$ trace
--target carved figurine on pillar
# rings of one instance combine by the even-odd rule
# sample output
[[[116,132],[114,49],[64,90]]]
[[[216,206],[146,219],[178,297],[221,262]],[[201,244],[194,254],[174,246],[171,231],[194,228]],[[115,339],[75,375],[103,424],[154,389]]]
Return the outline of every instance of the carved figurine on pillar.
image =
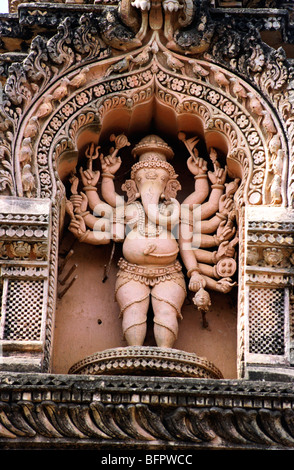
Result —
[[[190,278],[189,289],[195,293],[194,303],[204,316],[210,305],[210,296],[204,287],[225,293],[229,292],[234,284],[231,278],[236,269],[235,248],[238,241],[235,224],[235,212],[233,196],[238,186],[239,179],[226,183],[227,169],[221,167],[214,149],[209,152],[215,170],[207,172],[207,162],[199,156],[195,145],[199,139],[185,140],[185,135],[180,135],[191,154],[187,162],[188,167],[195,179],[195,191],[185,199],[184,204],[180,205],[176,198],[178,190],[182,188],[173,167],[168,161],[175,155],[172,148],[157,135],[148,135],[133,148],[132,155],[139,160],[132,166],[130,179],[125,181],[121,188],[127,193],[128,201],[115,192],[114,177],[121,165],[121,158],[117,156],[119,149],[130,144],[124,135],[110,137],[115,143],[108,156],[99,153],[99,147],[89,146],[86,155],[89,161],[87,170],[80,169],[80,180],[76,174],[71,177],[71,196],[67,203],[67,211],[72,218],[68,229],[82,242],[98,245],[109,243],[111,239],[117,242],[123,242],[122,252],[123,256],[118,263],[119,268],[115,288],[115,297],[120,307],[124,337],[129,347],[142,347],[147,333],[147,314],[151,303],[154,315],[154,337],[158,348],[172,348],[177,338],[179,321],[182,317],[181,311],[186,295],[186,284],[181,263],[178,258],[179,254]],[[102,175],[101,191],[103,200],[99,197],[96,186],[100,178],[100,171],[93,171],[92,161],[100,156]],[[81,178],[83,190],[79,195],[77,189]],[[217,251],[211,251],[211,247],[217,247]]]

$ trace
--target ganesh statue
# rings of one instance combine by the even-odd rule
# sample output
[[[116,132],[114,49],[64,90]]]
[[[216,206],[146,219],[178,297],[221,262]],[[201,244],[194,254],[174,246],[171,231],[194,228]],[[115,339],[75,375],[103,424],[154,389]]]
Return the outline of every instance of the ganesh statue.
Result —
[[[117,193],[115,186],[115,176],[122,163],[119,150],[130,145],[125,135],[111,136],[114,145],[107,156],[99,152],[100,147],[91,144],[86,151],[88,162],[86,169],[82,168],[71,176],[71,194],[65,206],[70,217],[69,230],[83,243],[96,245],[107,244],[111,242],[122,243],[122,256],[118,263],[118,269],[115,287],[115,298],[119,305],[124,337],[129,346],[143,346],[147,330],[147,313],[151,306],[153,311],[154,337],[158,348],[172,348],[177,338],[179,321],[182,317],[182,307],[187,295],[187,289],[194,293],[193,302],[201,312],[207,312],[211,303],[210,290],[228,293],[234,284],[233,277],[237,269],[236,252],[238,241],[234,196],[238,188],[239,179],[229,180],[226,167],[222,168],[215,149],[211,148],[208,153],[214,170],[208,172],[208,161],[200,156],[197,148],[198,138],[186,139],[185,133],[179,133],[179,139],[188,151],[187,167],[195,181],[194,190],[180,203],[176,196],[182,186],[171,162],[175,151],[158,135],[148,135],[133,147],[132,154],[136,160],[131,168],[130,177],[123,182],[122,189],[126,194],[126,199]],[[93,169],[93,161],[99,156],[101,171]],[[98,180],[101,185],[101,195],[97,192]]]

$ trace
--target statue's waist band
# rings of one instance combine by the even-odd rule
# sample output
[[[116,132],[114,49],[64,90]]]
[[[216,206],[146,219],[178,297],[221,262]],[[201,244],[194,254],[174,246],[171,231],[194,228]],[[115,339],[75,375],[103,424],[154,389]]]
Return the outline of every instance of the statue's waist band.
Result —
[[[120,270],[127,273],[131,275],[138,276],[150,279],[164,277],[169,276],[175,274],[182,274],[182,268],[181,264],[177,260],[170,264],[165,266],[151,267],[141,266],[134,264],[130,263],[123,258],[121,258],[118,263]]]

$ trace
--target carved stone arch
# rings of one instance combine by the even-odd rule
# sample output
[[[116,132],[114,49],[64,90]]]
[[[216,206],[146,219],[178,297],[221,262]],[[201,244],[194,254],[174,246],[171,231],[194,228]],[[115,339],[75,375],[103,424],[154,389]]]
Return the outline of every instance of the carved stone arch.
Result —
[[[103,123],[104,115],[117,109],[124,109],[130,113],[130,103],[133,110],[137,106],[149,102],[152,98],[156,102],[173,109],[177,116],[181,116],[186,113],[199,116],[205,129],[205,139],[211,140],[208,136],[217,133],[223,136],[228,143],[228,156],[232,161],[238,159],[239,152],[243,149],[248,159],[247,167],[252,169],[251,175],[244,184],[248,185],[248,194],[244,194],[244,202],[252,204],[266,204],[270,203],[266,188],[269,184],[269,177],[272,154],[269,149],[269,143],[272,137],[280,136],[280,148],[284,151],[283,166],[283,183],[281,187],[283,206],[287,206],[287,193],[286,189],[288,168],[288,152],[286,138],[281,124],[262,95],[254,90],[249,84],[245,85],[248,93],[254,93],[263,111],[269,113],[273,121],[274,129],[272,134],[262,127],[263,116],[252,114],[249,107],[242,106],[233,95],[229,86],[230,94],[226,95],[221,87],[217,85],[197,80],[188,76],[176,75],[162,68],[156,73],[151,73],[152,62],[150,67],[144,69],[145,76],[149,72],[152,78],[150,86],[138,86],[134,89],[123,89],[123,82],[127,78],[133,78],[134,84],[138,82],[137,76],[143,73],[137,70],[130,74],[123,74],[110,80],[104,79],[103,75],[78,92],[71,93],[54,111],[43,127],[35,144],[37,158],[36,165],[40,172],[37,178],[37,194],[41,196],[42,178],[45,182],[46,167],[45,160],[49,163],[48,154],[53,155],[52,150],[61,140],[69,139],[67,152],[77,144],[74,142],[77,132],[81,132],[84,126],[93,126],[95,121],[98,136]],[[169,86],[175,89],[167,88],[156,78],[164,71],[169,80]],[[25,129],[28,122],[38,107],[38,102],[24,120],[21,127]],[[241,82],[240,78],[224,69],[219,68],[219,72],[225,74],[227,78],[237,80]],[[179,82],[184,84],[187,91],[180,93],[176,91]],[[119,93],[112,90],[109,86],[111,82],[122,89]],[[24,137],[16,144],[16,148],[22,149]],[[104,96],[97,98],[99,86],[103,90]],[[16,181],[19,182],[18,170],[16,166]],[[191,89],[195,89],[196,96],[191,96]],[[47,87],[46,95],[50,94],[50,88]],[[106,95],[105,84],[110,92]],[[206,66],[209,72],[210,65],[207,61]],[[22,196],[22,188],[17,192]],[[51,196],[49,188],[46,195]],[[71,112],[70,116],[63,115]],[[52,175],[52,182],[56,178]],[[46,191],[41,197],[45,197]],[[243,159],[241,166],[245,163]]]
[[[57,167],[59,160],[69,155],[76,162],[79,148],[78,139],[85,131],[89,134],[88,139],[98,141],[105,117],[123,111],[130,114],[140,105],[143,110],[145,104],[154,101],[153,106],[169,108],[171,113],[175,114],[178,127],[174,132],[185,131],[183,124],[187,115],[195,115],[201,124],[201,129],[192,129],[202,133],[208,147],[221,137],[222,143],[227,152],[227,162],[242,179],[242,183],[238,192],[238,200],[240,208],[249,204],[266,204],[266,197],[264,191],[270,156],[267,145],[268,136],[258,124],[258,119],[251,115],[248,109],[214,83],[207,83],[185,75],[172,73],[166,67],[161,67],[169,84],[168,89],[161,78],[160,69],[153,74],[149,68],[145,68],[143,73],[150,79],[141,86],[125,90],[122,85],[126,77],[132,77],[135,84],[138,71],[110,78],[103,77],[84,85],[82,89],[68,94],[47,119],[36,140],[34,153],[37,183],[37,198],[53,198],[52,226],[52,236],[55,241],[51,246],[51,259],[57,259],[58,238],[56,233],[59,217],[59,202],[64,195],[63,186],[59,181]],[[42,95],[23,121],[19,131],[24,130],[40,104],[42,99]],[[275,117],[275,124],[282,141],[282,145],[285,149],[285,141],[278,121]],[[53,282],[49,287],[49,295],[54,299],[56,286]],[[51,280],[56,276],[56,263],[51,263]],[[111,81],[121,89],[119,93],[108,86]],[[49,333],[52,327],[52,319],[49,315],[47,327]],[[245,248],[241,242],[241,257],[244,261]],[[264,102],[263,106],[269,108],[264,99],[258,94],[258,99]],[[228,71],[218,68],[229,77],[234,78]],[[190,96],[193,83],[195,87],[195,96]],[[241,230],[245,231],[245,219],[243,216]],[[51,94],[49,83],[45,94]],[[202,63],[202,66],[209,68],[209,63]],[[190,91],[181,93],[180,87]],[[23,142],[21,138],[18,147],[22,148]],[[244,280],[242,275],[241,291]],[[56,83],[52,84],[53,92]],[[130,100],[133,106],[130,110]],[[103,95],[97,97],[103,91]],[[284,202],[286,197],[284,190]],[[251,89],[249,84],[246,88]]]

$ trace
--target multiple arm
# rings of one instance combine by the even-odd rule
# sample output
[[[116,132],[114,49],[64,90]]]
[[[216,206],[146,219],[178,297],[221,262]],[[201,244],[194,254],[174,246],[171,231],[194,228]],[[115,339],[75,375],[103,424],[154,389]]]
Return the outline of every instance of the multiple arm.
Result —
[[[214,172],[207,172],[207,164],[203,159],[198,157],[198,152],[194,150],[194,155],[188,159],[187,165],[195,180],[195,191],[185,199],[184,204],[188,204],[189,210],[182,211],[181,227],[179,245],[182,260],[187,270],[187,274],[190,279],[189,289],[195,292],[206,287],[223,292],[228,292],[233,285],[229,277],[219,275],[215,266],[222,260],[228,265],[235,255],[235,247],[238,242],[238,238],[234,236],[236,231],[235,222],[235,216],[233,196],[238,186],[236,182],[225,184],[227,173],[227,168],[221,168],[215,150],[211,149],[210,155],[214,168]],[[201,215],[195,208],[194,204],[201,204]],[[215,246],[217,251],[211,251]]]
[[[195,189],[183,202],[181,213],[181,228],[179,238],[179,245],[182,260],[187,270],[187,274],[190,279],[189,289],[196,292],[206,287],[223,292],[228,292],[233,284],[227,273],[231,271],[227,268],[230,264],[234,266],[235,248],[238,242],[236,234],[234,201],[233,197],[238,185],[239,179],[226,184],[227,168],[222,168],[217,160],[217,153],[213,148],[209,154],[214,166],[213,171],[207,171],[207,162],[198,156],[198,151],[195,149],[187,161],[187,165],[195,180]],[[94,157],[94,145],[88,153],[89,162],[87,170],[80,169],[80,179],[75,174],[71,180],[71,189],[72,195],[66,205],[66,209],[71,218],[69,229],[80,241],[96,245],[109,243],[111,238],[122,241],[124,236],[124,224],[126,219],[124,198],[116,193],[114,183],[114,176],[121,164],[121,159],[117,155],[119,148],[129,144],[124,136],[115,137],[116,148],[111,150],[110,155],[105,157],[100,153],[102,176],[101,192],[103,200],[98,196],[97,187],[100,177],[100,172],[92,170],[92,159],[99,157],[98,146]],[[217,267],[220,262],[224,262],[223,274]],[[81,179],[82,185],[82,190],[78,195],[78,186]],[[93,211],[94,215],[89,212],[88,208]],[[133,218],[129,214],[126,218]]]
[[[124,206],[124,200],[116,193],[113,181],[114,175],[121,165],[121,160],[117,155],[119,148],[129,144],[124,136],[114,137],[116,146],[106,158],[100,153],[100,157],[102,172],[102,185],[101,185],[103,201],[99,198],[97,187],[100,177],[100,172],[92,170],[92,159],[99,157],[98,146],[94,157],[94,144],[87,149],[86,155],[89,161],[87,170],[80,169],[80,179],[74,174],[70,180],[72,184],[71,189],[72,194],[66,205],[66,209],[71,218],[69,229],[81,242],[97,245],[109,243],[111,238],[119,241],[123,238],[124,230],[123,218],[121,215],[121,210]],[[81,179],[83,187],[83,191],[78,194],[77,188]],[[89,213],[88,207],[94,214]]]

